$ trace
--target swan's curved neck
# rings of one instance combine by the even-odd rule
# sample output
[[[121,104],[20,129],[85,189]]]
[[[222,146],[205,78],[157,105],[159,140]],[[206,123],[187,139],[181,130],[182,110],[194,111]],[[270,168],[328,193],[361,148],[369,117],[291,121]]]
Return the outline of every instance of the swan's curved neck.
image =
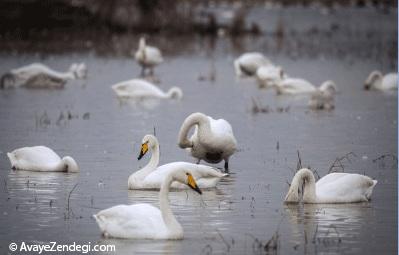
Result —
[[[317,198],[316,193],[315,179],[313,173],[308,169],[300,169],[295,175],[293,179],[288,193],[286,197],[286,201],[291,202],[299,202],[299,198],[298,191],[300,185],[304,184],[303,197],[303,202],[306,202],[311,203],[316,202]]]
[[[201,113],[194,113],[187,117],[183,123],[180,130],[179,135],[179,146],[183,148],[192,147],[192,142],[188,140],[187,136],[192,126],[197,125],[198,125],[198,135],[200,136],[205,132],[210,135],[210,122],[207,116]]]
[[[169,195],[169,188],[171,184],[173,181],[173,176],[169,174],[164,180],[160,190],[159,196],[160,208],[163,220],[164,220],[165,225],[169,230],[172,233],[180,233],[183,231],[181,226],[179,222],[176,219],[170,207],[169,202],[168,193]]]
[[[159,159],[160,155],[159,150],[159,146],[158,142],[154,141],[155,145],[151,147],[151,157],[149,161],[146,166],[132,174],[133,175],[137,177],[135,178],[141,179],[145,178],[145,177],[156,169],[159,163]]]

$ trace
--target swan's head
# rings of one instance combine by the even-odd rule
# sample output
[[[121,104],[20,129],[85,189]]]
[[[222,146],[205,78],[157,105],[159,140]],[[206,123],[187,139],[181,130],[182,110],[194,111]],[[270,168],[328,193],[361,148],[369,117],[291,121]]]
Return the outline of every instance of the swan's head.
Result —
[[[183,96],[183,94],[182,90],[178,87],[172,87],[168,92],[168,94],[167,92],[169,98],[174,99],[180,100]]]
[[[202,192],[199,188],[193,176],[190,171],[182,170],[178,169],[180,170],[176,171],[173,175],[173,179],[181,183],[185,184],[195,191],[200,194],[202,194]]]
[[[144,49],[146,46],[146,42],[145,37],[142,36],[139,40],[139,49]]]
[[[364,89],[366,90],[370,90],[374,85],[377,81],[382,79],[382,73],[379,71],[375,70],[371,72],[368,77],[364,83]]]
[[[66,171],[69,172],[79,172],[79,168],[76,162],[73,158],[69,156],[65,156],[62,160],[64,163],[66,167]]]
[[[73,73],[75,79],[85,79],[87,76],[87,65],[86,67],[85,63],[74,63],[70,66],[69,70],[72,74]]]
[[[150,148],[152,149],[158,146],[158,141],[156,137],[152,135],[147,135],[143,137],[140,153],[138,157],[138,161],[139,160],[148,152]]]

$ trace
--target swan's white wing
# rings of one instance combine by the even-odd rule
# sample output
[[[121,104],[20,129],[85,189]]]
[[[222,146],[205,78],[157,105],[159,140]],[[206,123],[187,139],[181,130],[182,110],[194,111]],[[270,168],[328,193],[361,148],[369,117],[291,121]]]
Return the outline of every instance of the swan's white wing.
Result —
[[[165,93],[157,87],[154,85],[144,80],[138,79],[133,79],[131,80],[126,81],[119,83],[118,83],[112,86],[112,88],[116,93],[118,96],[127,97],[164,97]]]
[[[354,202],[358,202],[367,201],[370,196],[371,196],[372,190],[376,183],[377,182],[366,176],[357,174],[341,173],[332,173],[327,175],[321,179],[316,183],[316,191],[318,199],[323,202],[337,203]]]
[[[146,52],[146,60],[147,64],[152,65],[156,65],[162,63],[163,61],[162,55],[159,49],[151,46],[148,46],[145,48]]]
[[[17,149],[12,152],[7,154],[10,160],[12,166],[18,169],[25,170],[34,170],[41,171],[39,170],[45,171],[49,169],[53,168],[60,163],[61,159],[54,151],[47,147],[43,146],[37,146],[33,147],[25,147]]]
[[[240,56],[237,60],[241,71],[248,75],[252,75],[255,74],[258,68],[264,65],[269,65],[271,64],[269,60],[262,54],[257,52],[249,52],[251,53],[246,53]]]
[[[398,88],[398,77],[397,73],[388,73],[390,74],[386,74],[383,78],[382,85],[383,83],[383,88],[387,90],[396,89]]]
[[[94,216],[102,232],[106,235],[119,238],[154,238],[165,233],[165,224],[159,209],[149,204],[136,204],[132,205],[119,205],[101,211]]]
[[[303,79],[295,78],[287,78],[289,79],[285,79],[279,84],[280,90],[284,93],[293,93],[291,94],[298,93],[306,93],[315,91],[317,89],[311,83]]]

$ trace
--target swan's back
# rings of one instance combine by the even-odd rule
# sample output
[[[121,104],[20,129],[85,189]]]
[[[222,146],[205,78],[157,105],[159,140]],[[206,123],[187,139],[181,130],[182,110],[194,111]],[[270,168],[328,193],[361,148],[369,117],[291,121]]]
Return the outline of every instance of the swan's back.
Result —
[[[389,73],[384,76],[382,81],[383,87],[383,88],[388,90],[397,89],[398,87],[398,74],[396,73]]]
[[[36,146],[32,147],[25,147],[17,149],[10,153],[6,153],[9,158],[12,166],[13,166],[17,169],[24,170],[28,170],[45,171],[54,167],[61,161],[61,158],[51,149],[47,147],[43,146]]]
[[[144,49],[145,53],[144,51],[139,49],[135,54],[135,57],[137,61],[141,64],[151,66],[157,65],[163,62],[163,59],[161,51],[158,48],[150,46],[146,46]]]
[[[141,79],[134,79],[126,81],[113,85],[112,88],[118,96],[123,97],[164,97],[166,96],[164,92],[154,85],[149,82],[146,81]]]
[[[102,233],[106,236],[110,236],[120,238],[156,239],[163,238],[167,231],[165,224],[162,218],[161,211],[157,208],[148,204],[136,204],[132,205],[119,205],[101,211],[95,215],[93,215],[97,222]]]
[[[291,94],[298,93],[306,93],[315,91],[317,89],[311,83],[303,79],[295,78],[288,78],[286,79],[285,79],[279,84],[278,89],[279,89],[281,93],[293,93]]]
[[[377,181],[371,179],[370,177],[358,174],[342,173],[332,173],[325,176],[319,180],[316,184],[316,191],[319,202],[334,203],[362,202],[368,201],[371,197],[372,191],[377,182]]]

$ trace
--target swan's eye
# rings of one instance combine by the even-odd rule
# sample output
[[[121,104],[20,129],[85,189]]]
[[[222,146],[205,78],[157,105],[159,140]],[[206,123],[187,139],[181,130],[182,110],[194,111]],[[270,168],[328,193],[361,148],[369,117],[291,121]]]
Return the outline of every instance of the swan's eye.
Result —
[[[190,174],[186,172],[186,175],[189,176]]]

